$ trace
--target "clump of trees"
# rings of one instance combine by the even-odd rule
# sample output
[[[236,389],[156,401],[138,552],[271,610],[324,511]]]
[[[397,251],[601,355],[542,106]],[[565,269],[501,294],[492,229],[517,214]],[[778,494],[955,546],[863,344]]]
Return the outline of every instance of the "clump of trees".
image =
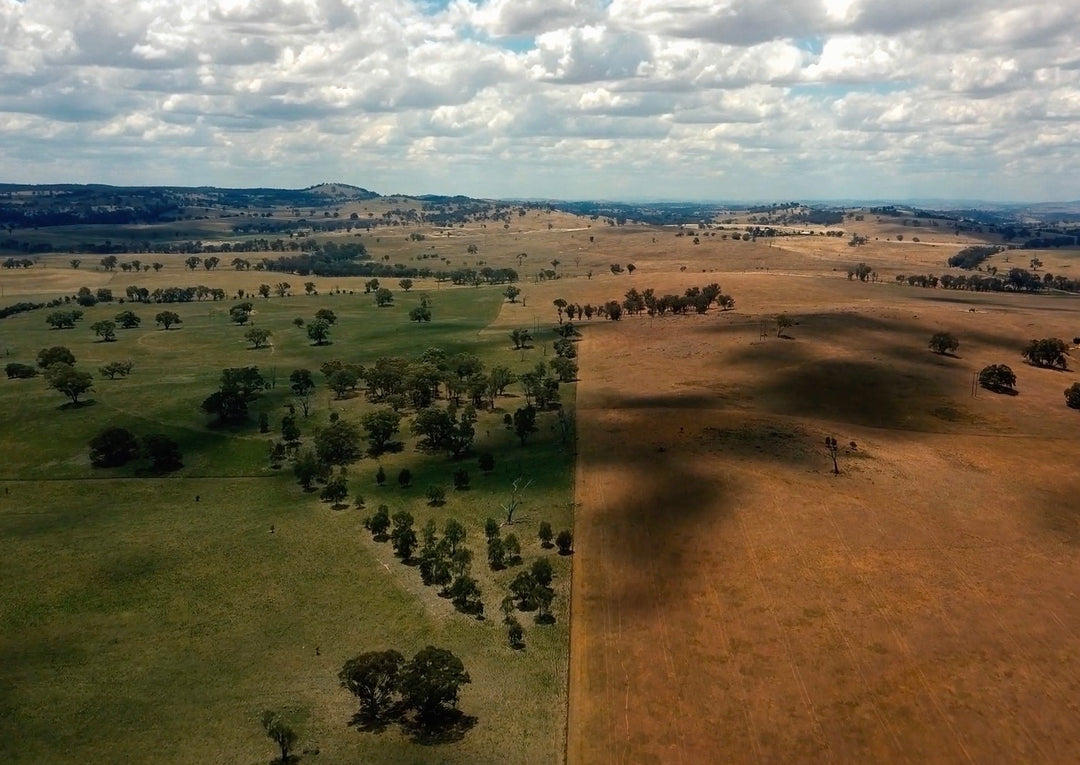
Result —
[[[1030,341],[1021,354],[1030,364],[1038,367],[1067,369],[1067,363],[1068,347],[1064,341],[1058,338],[1045,338]]]
[[[408,662],[401,653],[393,649],[362,653],[346,661],[338,675],[341,685],[358,699],[360,707],[352,722],[365,730],[381,730],[387,725],[394,722],[428,731],[462,723],[462,716],[457,708],[461,686],[471,683],[471,679],[461,660],[450,651],[429,645],[417,652]]]
[[[201,407],[204,412],[215,415],[217,425],[234,425],[241,424],[247,420],[249,403],[256,399],[266,386],[266,382],[259,372],[258,367],[229,368],[222,371],[219,390],[213,393],[203,401]]]
[[[96,434],[89,442],[89,456],[92,466],[100,468],[113,468],[125,465],[137,457],[146,457],[149,461],[151,470],[155,472],[168,472],[181,468],[183,463],[179,444],[169,437],[159,434],[149,434],[140,441],[127,429],[120,427],[109,427]]]

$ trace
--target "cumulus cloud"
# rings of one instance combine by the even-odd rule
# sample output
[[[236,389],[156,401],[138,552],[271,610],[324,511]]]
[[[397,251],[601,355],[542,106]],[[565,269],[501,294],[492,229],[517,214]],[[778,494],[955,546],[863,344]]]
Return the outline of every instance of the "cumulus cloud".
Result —
[[[434,191],[511,196],[882,196],[895,193],[1048,198],[1080,195],[1073,179],[1080,176],[1080,11],[1074,0],[909,0],[394,0],[0,0],[0,176],[3,180],[302,185],[333,178],[388,191]]]

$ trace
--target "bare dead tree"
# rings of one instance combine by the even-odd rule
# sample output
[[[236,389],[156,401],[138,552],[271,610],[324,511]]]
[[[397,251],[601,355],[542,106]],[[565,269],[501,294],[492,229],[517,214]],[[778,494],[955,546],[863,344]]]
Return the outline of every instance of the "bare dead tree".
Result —
[[[507,502],[503,505],[503,509],[506,513],[506,520],[504,525],[512,525],[514,512],[520,507],[522,500],[522,494],[532,485],[533,481],[531,478],[522,485],[521,484],[525,477],[521,476],[513,481],[511,495]]]
[[[834,469],[833,471],[835,475],[839,475],[839,471],[837,459],[839,449],[837,439],[830,436],[825,436],[825,444],[828,452],[833,461]]]

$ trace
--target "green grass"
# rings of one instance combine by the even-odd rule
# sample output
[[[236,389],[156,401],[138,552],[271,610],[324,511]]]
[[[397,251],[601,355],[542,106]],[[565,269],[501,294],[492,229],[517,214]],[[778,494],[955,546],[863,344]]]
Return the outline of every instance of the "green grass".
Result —
[[[428,326],[408,323],[407,312],[420,295],[397,292],[397,306],[379,310],[362,294],[256,300],[256,324],[273,330],[273,349],[248,350],[243,329],[227,322],[227,303],[132,307],[143,319],[142,329],[120,331],[117,343],[97,343],[88,325],[123,310],[116,304],[92,307],[75,330],[48,330],[41,310],[0,322],[0,337],[12,360],[33,363],[40,347],[66,344],[96,379],[89,406],[65,409],[63,396],[47,389],[43,380],[0,381],[3,412],[0,524],[0,655],[6,678],[0,686],[0,753],[12,762],[267,762],[275,751],[257,723],[261,709],[285,709],[298,723],[302,748],[319,747],[322,762],[549,762],[561,759],[565,704],[569,562],[540,548],[534,533],[541,519],[560,529],[571,524],[572,456],[557,443],[550,413],[541,418],[541,430],[524,449],[502,425],[503,410],[512,411],[523,399],[503,398],[500,411],[480,413],[476,449],[495,452],[497,469],[485,477],[470,457],[459,463],[419,452],[409,437],[402,451],[381,458],[390,479],[383,489],[375,485],[376,460],[363,459],[349,468],[351,494],[364,494],[369,512],[381,503],[412,512],[420,528],[428,518],[457,518],[466,524],[488,616],[483,622],[459,614],[363,529],[361,510],[335,511],[298,487],[287,469],[271,470],[266,457],[288,400],[288,373],[301,365],[313,370],[330,358],[369,363],[384,353],[413,358],[430,346],[477,352],[488,362],[528,368],[542,352],[513,353],[503,332],[484,331],[499,310],[499,289],[430,290],[436,319]],[[429,643],[449,648],[462,658],[474,681],[462,694],[461,708],[478,722],[460,741],[434,746],[413,743],[396,727],[378,735],[347,727],[357,703],[337,684],[336,673],[348,656],[391,646],[408,655]],[[556,625],[543,628],[521,613],[528,648],[520,653],[508,648],[497,606],[515,569],[492,573],[486,565],[482,526],[488,515],[498,517],[518,470],[535,479],[515,526],[527,562],[546,554],[557,565]],[[147,476],[137,464],[107,471],[90,468],[85,444],[109,424],[170,435],[181,443],[186,467],[167,477]],[[197,408],[226,366],[257,365],[277,385],[252,406],[252,426],[233,432],[212,429]],[[370,405],[360,397],[336,402],[320,387],[311,418],[300,423],[306,440],[332,410],[352,420]],[[339,315],[330,346],[316,348],[291,322],[327,306]],[[131,358],[136,368],[129,379],[110,381],[95,373],[100,363]],[[153,327],[153,315],[164,308],[180,312],[184,324],[168,333]],[[428,508],[423,494],[430,483],[447,488],[447,505]],[[472,490],[453,492],[451,474],[462,465],[471,471]],[[403,491],[393,478],[406,465],[415,473],[413,488]],[[255,424],[260,410],[270,414],[271,434],[262,435]],[[563,386],[563,401],[572,406],[573,386]]]

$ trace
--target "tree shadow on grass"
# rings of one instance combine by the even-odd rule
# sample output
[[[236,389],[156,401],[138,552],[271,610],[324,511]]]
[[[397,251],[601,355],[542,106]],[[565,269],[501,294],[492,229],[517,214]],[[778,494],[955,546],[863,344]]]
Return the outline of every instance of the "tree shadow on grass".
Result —
[[[96,399],[88,399],[82,401],[65,403],[58,407],[62,411],[76,410],[86,408],[96,404]]]
[[[384,732],[390,726],[401,721],[401,714],[393,711],[388,712],[384,715],[374,716],[367,715],[363,711],[359,711],[349,720],[349,725],[362,732],[380,734]]]
[[[379,449],[369,448],[368,453],[370,457],[377,458],[384,454],[399,453],[403,451],[404,447],[404,443],[400,441],[394,441],[392,442],[388,442]]]
[[[467,733],[477,724],[478,720],[475,716],[467,715],[459,710],[450,710],[434,719],[422,721],[418,719],[401,719],[401,725],[403,730],[410,738],[413,743],[430,746],[452,743],[462,740]]]
[[[446,710],[435,717],[425,718],[412,716],[398,706],[387,710],[384,714],[374,717],[358,711],[350,720],[349,725],[364,733],[380,734],[397,723],[413,743],[430,746],[459,742],[477,724],[478,718],[456,709]]]

